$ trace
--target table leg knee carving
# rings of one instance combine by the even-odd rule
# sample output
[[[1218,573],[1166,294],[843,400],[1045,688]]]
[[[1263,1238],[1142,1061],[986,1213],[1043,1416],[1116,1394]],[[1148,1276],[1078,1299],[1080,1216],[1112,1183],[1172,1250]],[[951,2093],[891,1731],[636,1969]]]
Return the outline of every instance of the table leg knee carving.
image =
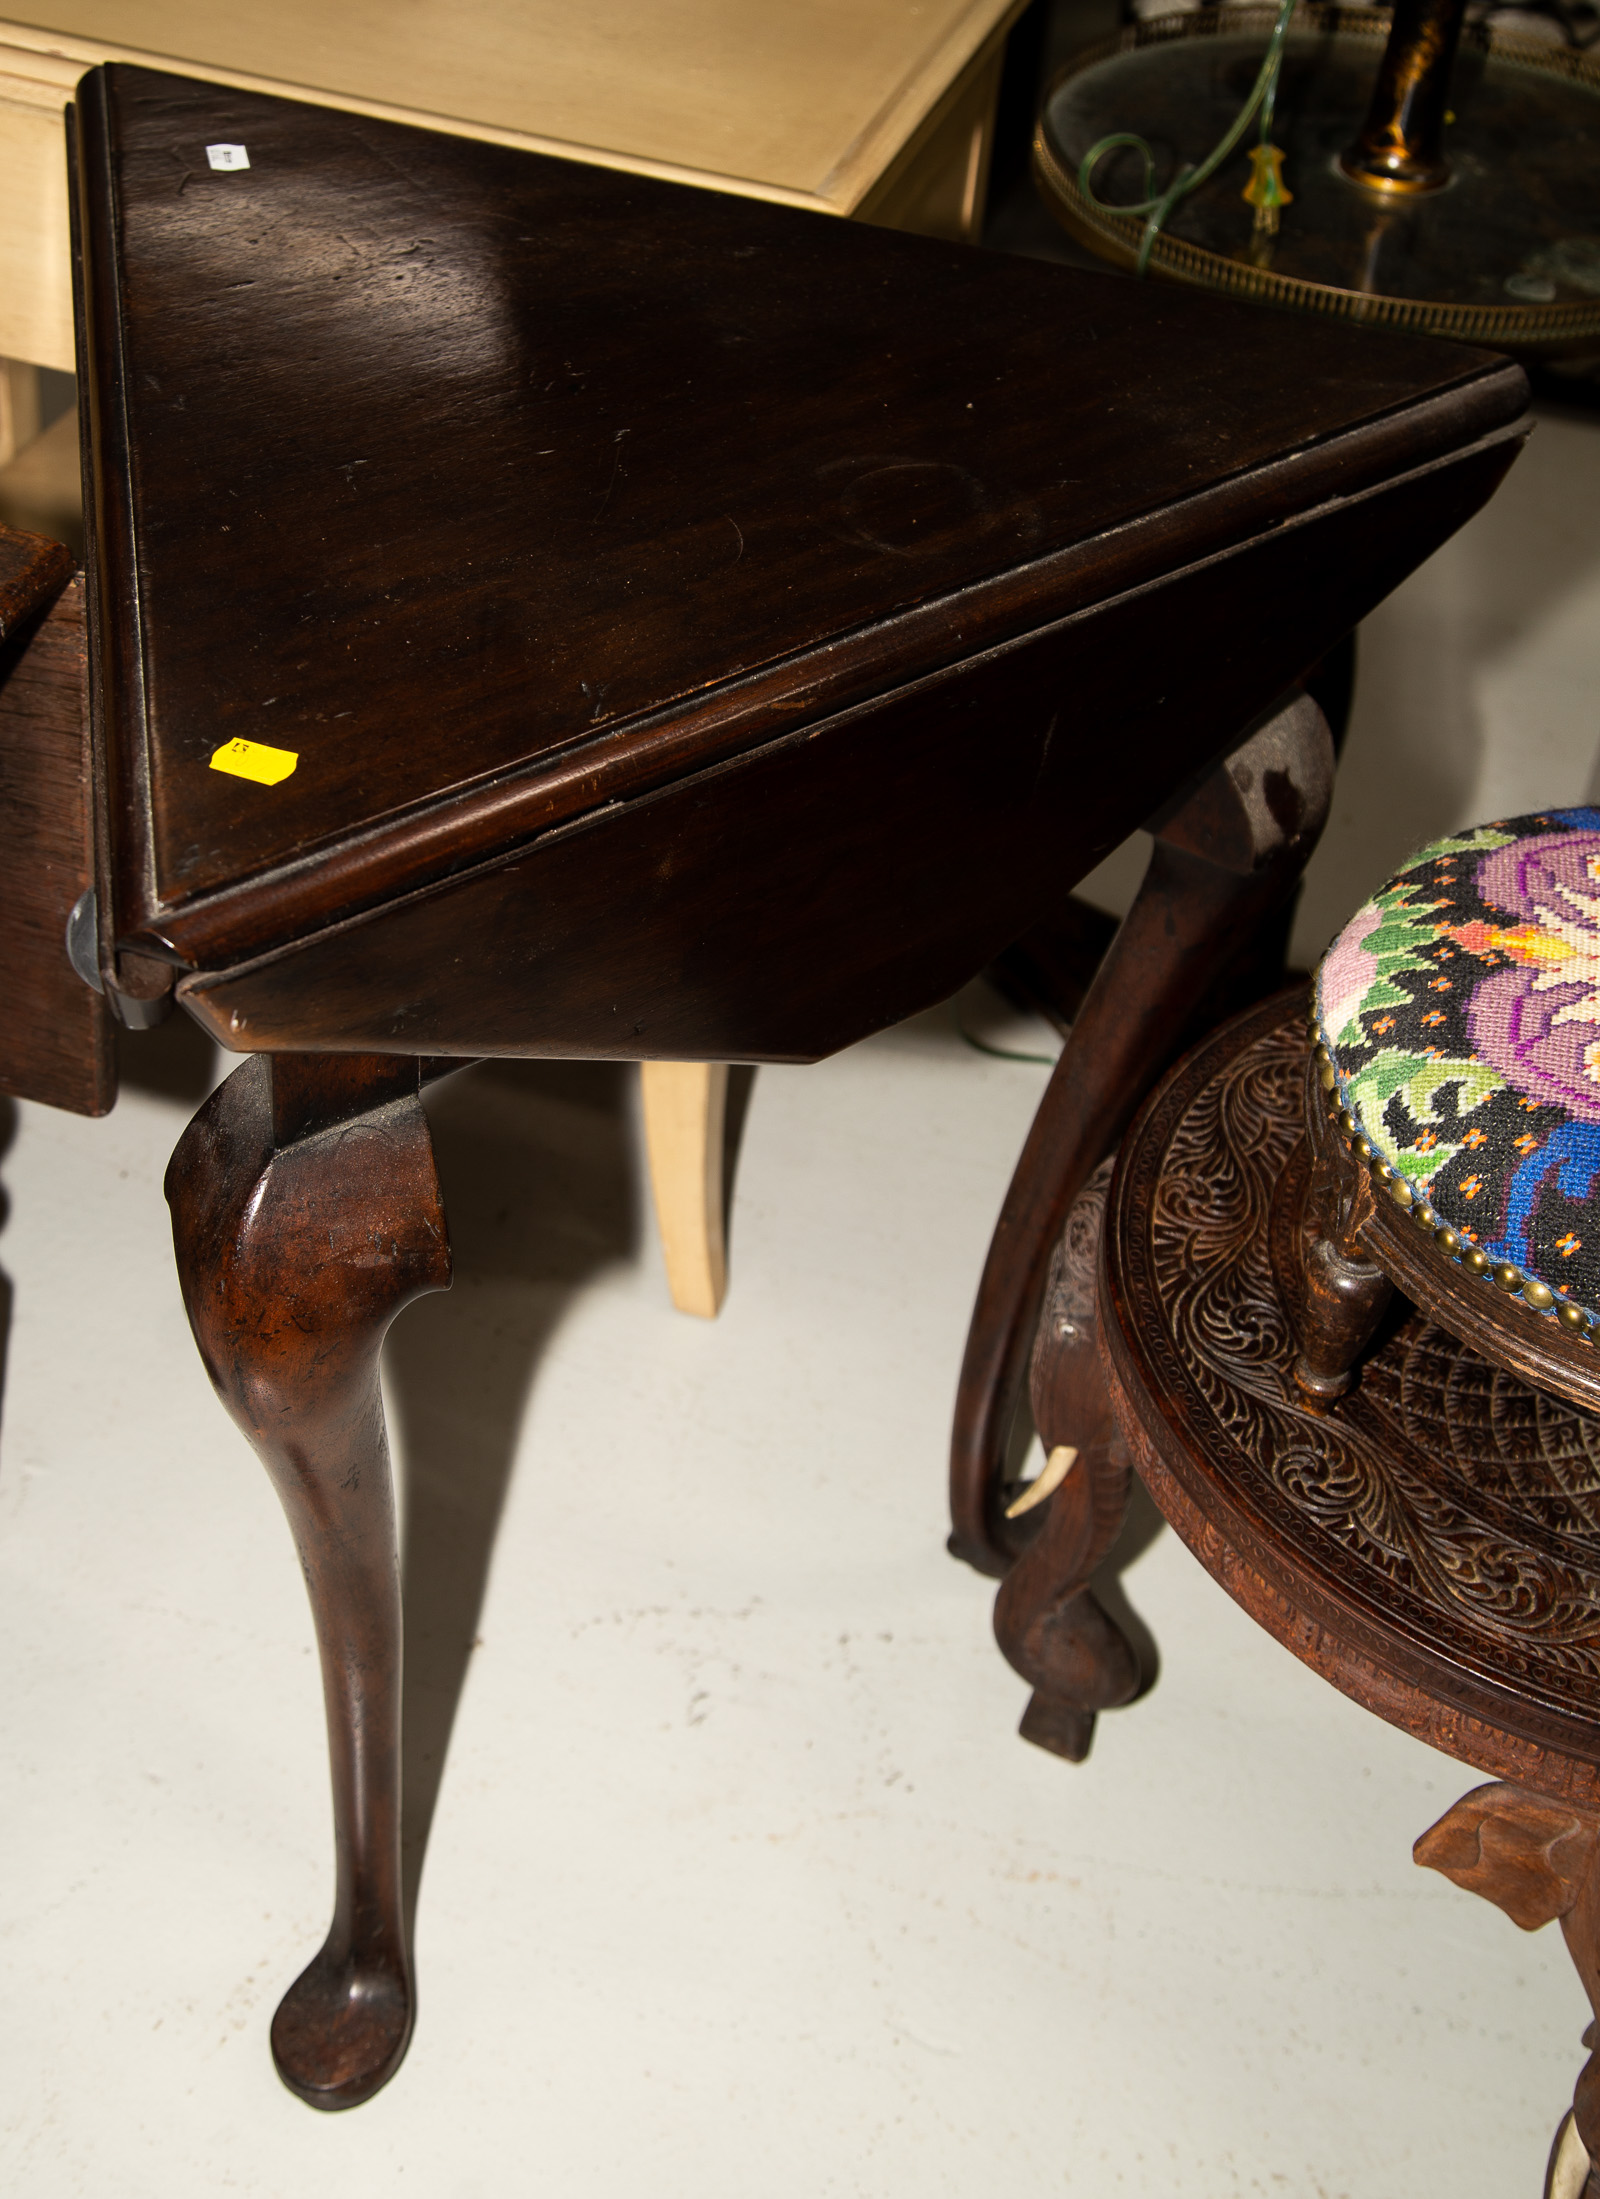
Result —
[[[1469,1792],[1415,1843],[1414,1859],[1498,1905],[1521,1929],[1534,1930],[1557,1918],[1596,2019],[1584,2032],[1583,2043],[1591,2052],[1574,2092],[1574,2122],[1592,2164],[1600,2164],[1600,1867],[1600,1816],[1507,1783],[1495,1782]],[[1591,2166],[1582,2199],[1600,2199],[1600,2167]]]
[[[400,1602],[393,1496],[377,1369],[384,1333],[404,1304],[450,1282],[449,1249],[426,1121],[416,1095],[415,1065],[375,1062],[369,1077],[348,1057],[255,1057],[219,1087],[179,1142],[167,1175],[180,1281],[200,1354],[223,1402],[268,1469],[289,1519],[309,1589],[321,1654],[331,1755],[337,1871],[334,1917],[325,1946],[285,1997],[272,2027],[273,2054],[283,2081],[309,2104],[334,2109],[359,2104],[393,2075],[409,2041],[414,1991],[402,1909],[399,1842]]]

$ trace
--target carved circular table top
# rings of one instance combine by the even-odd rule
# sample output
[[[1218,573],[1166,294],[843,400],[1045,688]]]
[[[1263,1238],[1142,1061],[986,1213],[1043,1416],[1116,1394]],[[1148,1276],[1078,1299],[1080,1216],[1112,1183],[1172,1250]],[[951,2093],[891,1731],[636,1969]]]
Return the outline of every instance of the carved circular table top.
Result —
[[[1300,992],[1236,1018],[1187,1058],[1146,1105],[1123,1147],[1103,1236],[1102,1345],[1119,1418],[1141,1474],[1171,1524],[1233,1596],[1305,1661],[1382,1716],[1478,1767],[1572,1801],[1600,1805],[1600,1419],[1528,1386],[1458,1341],[1426,1315],[1398,1300],[1351,1393],[1327,1411],[1308,1410],[1290,1376],[1308,1164],[1302,1103],[1309,1049]]]

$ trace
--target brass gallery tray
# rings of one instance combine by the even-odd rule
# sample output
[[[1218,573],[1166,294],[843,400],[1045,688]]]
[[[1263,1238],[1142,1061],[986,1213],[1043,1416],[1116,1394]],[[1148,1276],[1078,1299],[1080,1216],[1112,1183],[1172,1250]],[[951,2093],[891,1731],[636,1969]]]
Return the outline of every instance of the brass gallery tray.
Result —
[[[1452,179],[1438,192],[1400,197],[1351,181],[1337,159],[1358,133],[1390,27],[1385,11],[1310,7],[1296,14],[1286,44],[1272,138],[1284,151],[1283,178],[1293,195],[1275,237],[1253,235],[1253,209],[1242,197],[1254,124],[1232,158],[1178,207],[1150,253],[1152,273],[1242,298],[1537,355],[1600,353],[1600,65],[1579,52],[1466,26],[1455,65],[1444,142]],[[1277,11],[1257,4],[1158,17],[1078,56],[1050,87],[1034,143],[1035,173],[1048,205],[1071,234],[1113,264],[1134,266],[1144,221],[1095,205],[1079,186],[1079,165],[1094,144],[1115,132],[1137,133],[1151,145],[1159,190],[1184,162],[1198,163],[1227,131],[1253,86]],[[1113,205],[1143,197],[1141,158],[1125,148],[1104,155],[1091,178],[1096,197]]]

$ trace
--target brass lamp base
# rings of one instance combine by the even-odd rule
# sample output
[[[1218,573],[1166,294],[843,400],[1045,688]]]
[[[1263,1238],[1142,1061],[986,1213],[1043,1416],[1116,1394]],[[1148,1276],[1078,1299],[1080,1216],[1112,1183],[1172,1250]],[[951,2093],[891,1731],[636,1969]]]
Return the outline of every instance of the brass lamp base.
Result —
[[[1275,235],[1259,235],[1241,189],[1249,173],[1246,148],[1178,206],[1150,252],[1150,273],[1239,297],[1544,357],[1600,354],[1600,64],[1566,48],[1516,41],[1467,25],[1454,63],[1442,144],[1449,177],[1443,188],[1404,193],[1353,177],[1341,166],[1368,101],[1391,24],[1379,11],[1313,7],[1296,14],[1285,50],[1272,137],[1284,150],[1283,177],[1293,195]],[[1114,132],[1136,132],[1156,153],[1158,189],[1220,139],[1247,98],[1275,17],[1273,8],[1256,4],[1156,18],[1078,57],[1051,87],[1034,141],[1035,174],[1050,210],[1078,240],[1115,265],[1134,266],[1144,222],[1097,205],[1079,188],[1078,167],[1092,146]],[[1143,196],[1143,167],[1135,153],[1118,149],[1103,157],[1092,178],[1097,197],[1113,203]]]

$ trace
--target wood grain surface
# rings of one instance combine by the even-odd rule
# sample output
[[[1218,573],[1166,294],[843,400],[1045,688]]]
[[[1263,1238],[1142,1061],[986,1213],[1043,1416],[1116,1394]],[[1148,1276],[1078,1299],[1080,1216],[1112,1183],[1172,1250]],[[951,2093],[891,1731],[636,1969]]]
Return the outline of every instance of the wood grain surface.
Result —
[[[213,968],[529,840],[535,833],[1043,625],[1468,442],[1521,411],[1521,376],[1483,355],[1310,327],[1229,307],[123,68],[91,77],[80,100],[88,349],[98,460],[95,523],[104,598],[110,799],[118,819],[115,925],[123,942]],[[213,752],[234,737],[295,753],[295,773],[269,790],[210,769]],[[1067,769],[1093,769],[1100,725],[1062,728]],[[213,172],[206,145],[250,146],[249,171]]]
[[[63,546],[47,538],[0,524],[0,644],[10,641],[61,588],[72,572],[72,558]]]
[[[1150,815],[1154,796],[1227,747],[1335,632],[1345,630],[1483,499],[1514,447],[1500,441],[1284,529],[1141,591],[630,801],[621,801],[521,851],[181,986],[184,1002],[223,1042],[237,1047],[755,1060],[816,1059],[943,998],[1063,896],[1073,881]],[[332,862],[305,874],[307,897],[340,884]]]

